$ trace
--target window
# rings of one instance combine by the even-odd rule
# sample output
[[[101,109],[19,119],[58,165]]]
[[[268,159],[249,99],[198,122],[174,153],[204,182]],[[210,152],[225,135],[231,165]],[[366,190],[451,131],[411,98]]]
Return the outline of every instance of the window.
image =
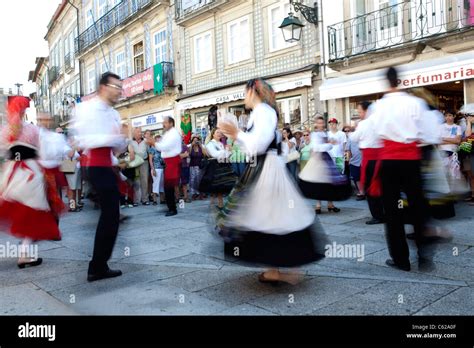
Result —
[[[92,7],[90,7],[86,9],[85,18],[85,27],[88,28],[92,26],[94,22],[93,14],[92,9]]]
[[[117,75],[119,75],[121,79],[124,79],[126,76],[125,54],[123,51],[122,51],[116,55],[116,58],[115,63]]]
[[[87,74],[88,78],[87,83],[87,92],[88,94],[94,92],[96,89],[96,74],[95,69],[90,69]]]
[[[69,37],[69,46],[71,57],[71,65],[74,66],[74,61],[75,43],[75,30],[77,29],[74,29],[74,30],[70,32]]]
[[[282,32],[279,27],[282,23],[284,18],[291,12],[290,6],[289,2],[284,4],[280,4],[269,8],[269,24],[270,28],[269,32],[270,46],[270,52],[275,51],[290,47],[295,45],[298,43],[288,43],[284,40]]]
[[[167,61],[167,45],[166,34],[166,30],[161,30],[161,31],[154,34],[154,53],[155,61],[154,59],[155,64],[157,64],[162,62]]]
[[[288,98],[277,100],[277,104],[281,116],[280,118],[281,122],[286,123],[294,124],[301,123],[302,118],[301,117],[301,96],[296,97]]]
[[[143,41],[141,41],[133,46],[134,62],[134,73],[136,74],[142,72],[144,69],[144,50]]]
[[[107,0],[98,0],[98,18],[101,18],[107,11]]]
[[[227,32],[228,40],[228,63],[231,64],[250,58],[250,46],[249,23],[249,18],[245,17],[233,22],[229,23]]]
[[[211,39],[212,38],[211,31],[197,36],[194,39],[194,67],[195,73],[199,73],[207,71],[212,69],[214,64],[213,59]]]
[[[102,62],[100,66],[100,74],[103,74],[109,70],[106,62]]]
[[[396,6],[399,0],[379,0],[380,18],[381,16],[380,24],[381,28],[379,29],[383,30],[391,28],[398,26],[398,10]]]

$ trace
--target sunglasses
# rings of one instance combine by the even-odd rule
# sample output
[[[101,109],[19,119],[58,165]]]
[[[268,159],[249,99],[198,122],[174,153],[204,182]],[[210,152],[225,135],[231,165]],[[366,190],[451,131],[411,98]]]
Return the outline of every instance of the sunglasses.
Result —
[[[309,134],[304,134],[304,136],[309,136]]]

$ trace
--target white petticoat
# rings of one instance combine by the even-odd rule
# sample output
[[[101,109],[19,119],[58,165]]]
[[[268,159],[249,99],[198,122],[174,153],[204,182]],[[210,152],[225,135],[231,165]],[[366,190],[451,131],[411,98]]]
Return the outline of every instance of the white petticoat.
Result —
[[[256,182],[251,184],[252,186],[248,188],[249,192],[239,203],[239,207],[234,214],[230,215],[227,225],[233,227],[246,231],[256,231],[264,233],[279,235],[283,235],[304,229],[313,224],[315,217],[312,209],[306,200],[301,194],[290,177],[284,162],[274,151],[268,152],[261,172]]]

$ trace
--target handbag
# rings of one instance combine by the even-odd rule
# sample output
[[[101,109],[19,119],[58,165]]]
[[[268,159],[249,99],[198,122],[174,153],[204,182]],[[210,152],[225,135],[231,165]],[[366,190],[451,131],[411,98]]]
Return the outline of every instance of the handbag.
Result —
[[[60,166],[60,171],[67,174],[71,174],[75,173],[77,165],[77,160],[65,159],[67,160],[63,160]]]
[[[143,158],[137,155],[135,155],[135,159],[132,161],[130,161],[130,156],[126,157],[127,167],[130,168],[136,168],[142,165],[145,161]]]
[[[292,162],[296,160],[299,160],[300,156],[299,152],[298,151],[294,151],[290,153],[289,153],[286,158],[286,162],[288,163]]]

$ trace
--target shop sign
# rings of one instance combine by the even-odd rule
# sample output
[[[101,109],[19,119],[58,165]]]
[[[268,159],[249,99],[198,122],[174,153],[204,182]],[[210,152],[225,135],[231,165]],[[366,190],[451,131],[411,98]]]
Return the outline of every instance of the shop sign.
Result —
[[[474,78],[474,65],[471,65],[471,68],[461,66],[461,67],[445,69],[436,71],[427,72],[425,73],[421,72],[417,74],[407,74],[407,76],[403,76],[398,82],[400,88],[409,88],[419,86],[443,83],[461,80]]]
[[[156,113],[143,116],[131,119],[132,125],[133,128],[148,126],[162,123],[165,116],[166,117],[171,117],[173,116],[173,112],[172,110],[168,110],[166,111],[158,112]]]
[[[122,93],[123,98],[128,98],[142,93],[146,91],[153,90],[154,86],[153,75],[153,68],[149,68],[149,69],[130,77],[123,80],[122,89],[123,87],[123,95]]]

